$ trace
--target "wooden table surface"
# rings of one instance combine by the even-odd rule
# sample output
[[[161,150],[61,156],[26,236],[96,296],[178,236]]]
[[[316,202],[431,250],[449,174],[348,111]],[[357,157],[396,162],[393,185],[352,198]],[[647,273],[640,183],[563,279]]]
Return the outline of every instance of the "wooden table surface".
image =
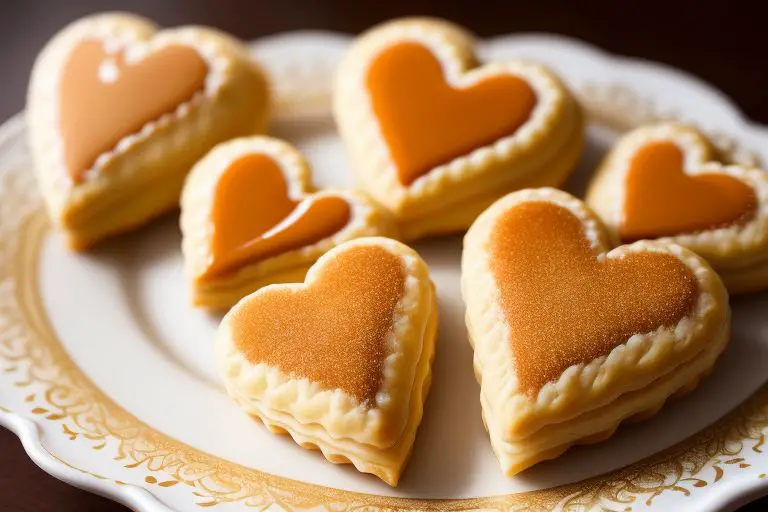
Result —
[[[247,39],[298,29],[324,29],[356,33],[389,18],[406,15],[426,15],[441,16],[461,23],[483,37],[518,32],[553,32],[582,39],[614,53],[663,62],[694,74],[718,87],[737,103],[746,116],[757,122],[768,124],[768,69],[766,57],[767,41],[760,2],[746,1],[711,2],[671,0],[661,1],[615,1],[534,0],[527,2],[473,0],[464,2],[404,0],[369,2],[364,1],[278,0],[145,0],[141,1],[87,0],[22,0],[0,2],[0,49],[5,67],[0,98],[0,120],[23,109],[26,84],[33,59],[46,40],[65,24],[85,14],[107,10],[130,11],[150,17],[162,25],[195,24],[211,25]],[[126,511],[122,506],[64,484],[45,474],[28,459],[16,437],[8,431],[0,429],[0,510],[45,512],[50,511]],[[749,505],[742,510],[768,510],[768,498]]]

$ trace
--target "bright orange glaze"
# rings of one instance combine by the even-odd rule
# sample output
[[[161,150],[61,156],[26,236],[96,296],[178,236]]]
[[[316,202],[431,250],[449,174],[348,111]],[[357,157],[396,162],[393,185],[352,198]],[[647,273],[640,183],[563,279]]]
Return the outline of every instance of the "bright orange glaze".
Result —
[[[627,242],[696,232],[723,227],[746,221],[754,214],[757,204],[755,193],[752,188],[742,181],[726,175],[710,173],[693,176],[684,173],[684,154],[673,142],[657,142],[643,147],[632,158],[626,180],[626,195],[620,233],[622,240]]]
[[[402,42],[385,49],[371,64],[366,77],[366,84],[380,128],[398,172],[400,183],[408,185],[434,168],[512,134],[528,120],[537,102],[535,92],[524,79],[508,75],[490,77],[468,88],[456,88],[447,82],[440,62],[428,48],[419,43]]]
[[[351,216],[349,204],[344,199],[335,196],[317,197],[311,196],[301,201],[293,201],[288,194],[288,187],[281,169],[273,159],[264,154],[254,154],[237,159],[222,175],[216,187],[212,211],[212,220],[214,228],[212,244],[213,262],[202,277],[214,277],[234,271],[247,264],[263,260],[289,250],[301,248],[331,236],[346,226]]]
[[[81,182],[85,173],[93,166],[100,155],[113,149],[122,138],[140,131],[145,124],[173,111],[182,103],[191,100],[195,93],[203,90],[208,71],[208,64],[193,48],[178,45],[168,46],[134,63],[127,64],[123,53],[109,54],[105,52],[101,40],[85,41],[74,48],[61,75],[59,122],[67,171],[74,182]]]
[[[691,270],[672,255],[648,252],[629,254],[619,259],[598,259],[587,238],[581,221],[564,207],[546,202],[530,202],[514,207],[498,220],[489,247],[491,254],[491,270],[498,288],[502,312],[510,334],[516,373],[521,391],[534,398],[545,384],[556,380],[571,365],[589,362],[608,353],[633,335],[651,332],[662,326],[674,326],[690,312],[698,297],[698,284]]]

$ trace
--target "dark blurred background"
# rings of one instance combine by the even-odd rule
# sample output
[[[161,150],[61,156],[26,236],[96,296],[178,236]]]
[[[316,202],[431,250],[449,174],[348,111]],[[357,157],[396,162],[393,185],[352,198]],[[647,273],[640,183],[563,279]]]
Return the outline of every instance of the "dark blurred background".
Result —
[[[768,124],[768,44],[765,2],[760,0],[720,1],[694,0],[609,0],[449,1],[389,0],[385,1],[279,0],[3,0],[0,4],[0,47],[3,61],[0,119],[4,119],[23,109],[28,76],[36,54],[50,37],[67,23],[86,14],[109,10],[129,11],[150,17],[161,25],[202,24],[229,31],[246,40],[290,30],[319,29],[356,33],[389,18],[407,15],[428,15],[444,17],[460,23],[482,37],[518,32],[553,32],[581,39],[614,53],[666,63],[698,76],[719,88],[734,100],[748,117],[757,122]],[[50,512],[126,511],[124,507],[59,482],[41,471],[25,455],[17,437],[0,427],[0,510]],[[762,499],[741,510],[768,510],[768,500]]]

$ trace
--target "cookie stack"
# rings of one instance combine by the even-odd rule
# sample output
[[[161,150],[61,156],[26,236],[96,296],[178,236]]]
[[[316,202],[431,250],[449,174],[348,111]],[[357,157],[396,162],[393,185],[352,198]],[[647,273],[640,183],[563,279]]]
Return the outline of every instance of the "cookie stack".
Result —
[[[653,416],[670,398],[692,390],[713,367],[730,337],[729,294],[766,289],[768,278],[768,182],[763,171],[720,163],[708,139],[692,127],[671,123],[642,127],[622,138],[597,170],[584,202],[558,189],[576,167],[584,145],[584,117],[575,96],[549,68],[526,60],[480,63],[470,33],[445,21],[419,18],[393,21],[370,30],[353,42],[337,73],[333,106],[338,128],[359,185],[358,189],[317,189],[309,163],[290,143],[267,136],[270,93],[264,73],[234,38],[206,28],[160,29],[136,16],[111,14],[88,17],[67,27],[46,46],[34,67],[26,114],[38,181],[51,219],[73,250],[81,251],[180,206],[182,250],[194,306],[225,312],[215,344],[216,357],[227,391],[238,405],[274,432],[290,434],[298,444],[396,485],[412,449],[430,384],[437,331],[437,294],[424,259],[402,242],[466,232],[462,261],[462,289],[484,420],[504,473],[511,475],[580,444],[608,438],[621,422]]]

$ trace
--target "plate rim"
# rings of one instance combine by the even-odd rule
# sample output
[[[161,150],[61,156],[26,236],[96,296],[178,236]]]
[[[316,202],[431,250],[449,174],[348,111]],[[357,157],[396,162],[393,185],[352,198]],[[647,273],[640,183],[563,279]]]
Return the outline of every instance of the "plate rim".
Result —
[[[425,500],[361,494],[356,492],[329,488],[273,475],[239,466],[244,470],[261,474],[264,491],[281,481],[296,490],[296,486],[309,490],[308,497],[318,500],[312,504],[306,496],[295,503],[279,503],[288,506],[327,506],[328,496],[335,496],[336,503],[383,507],[461,509],[477,506],[500,508],[521,503],[520,498],[529,497],[529,503],[538,508],[549,508],[573,497],[575,488],[589,487],[601,503],[605,497],[599,493],[600,483],[643,467],[649,467],[677,451],[691,449],[717,433],[724,439],[729,431],[740,433],[741,424],[755,412],[760,419],[756,426],[759,436],[768,424],[768,385],[764,385],[741,405],[704,429],[672,446],[626,467],[574,483],[541,490],[487,497],[450,500]],[[141,512],[172,511],[155,493],[156,489],[166,487],[155,475],[147,474],[142,485],[118,481],[73,466],[47,449],[40,434],[46,430],[42,420],[49,411],[38,415],[33,408],[23,413],[10,411],[0,405],[0,424],[10,429],[19,437],[26,452],[35,463],[51,475],[73,485],[115,500]],[[616,56],[585,42],[553,34],[524,33],[485,39],[485,45],[505,40],[529,40],[573,46],[590,57],[630,67],[640,66],[680,78],[716,96],[743,129],[768,133],[768,127],[751,122],[725,94],[709,84],[679,69],[645,60]],[[768,494],[768,479],[739,477],[729,476],[730,486],[693,485],[688,491],[692,494],[699,489],[718,489],[714,492],[696,492],[697,497],[706,496],[706,500],[698,499],[693,503],[701,510],[712,510],[738,506],[739,502],[749,497]],[[24,126],[23,112],[5,121],[0,128],[0,149],[23,133]],[[345,34],[321,31],[296,31],[279,34],[259,40],[259,44],[273,43],[280,38],[305,37],[309,34],[347,41],[352,37]],[[29,228],[39,231],[33,235],[40,242],[48,227],[41,205],[24,221]],[[97,395],[99,390],[66,354],[50,328],[50,335],[43,342],[57,344],[65,356],[68,371],[79,372],[79,377],[95,388]],[[38,257],[40,247],[23,247],[26,256]],[[542,496],[557,491],[562,498],[555,502]],[[172,442],[192,450],[197,450],[156,431]],[[31,313],[46,322],[43,308]],[[0,280],[7,266],[0,258]],[[35,261],[29,274],[37,274],[37,259],[27,261]],[[153,431],[126,411],[121,411],[146,428]],[[103,394],[103,398],[120,410],[119,405]],[[7,337],[7,327],[0,335],[0,341]],[[31,306],[42,308],[38,292],[37,303]],[[761,444],[760,439],[746,437],[735,440],[751,439]],[[717,478],[712,483],[718,482],[723,475],[716,471]],[[219,461],[224,460],[212,455],[205,455]]]

